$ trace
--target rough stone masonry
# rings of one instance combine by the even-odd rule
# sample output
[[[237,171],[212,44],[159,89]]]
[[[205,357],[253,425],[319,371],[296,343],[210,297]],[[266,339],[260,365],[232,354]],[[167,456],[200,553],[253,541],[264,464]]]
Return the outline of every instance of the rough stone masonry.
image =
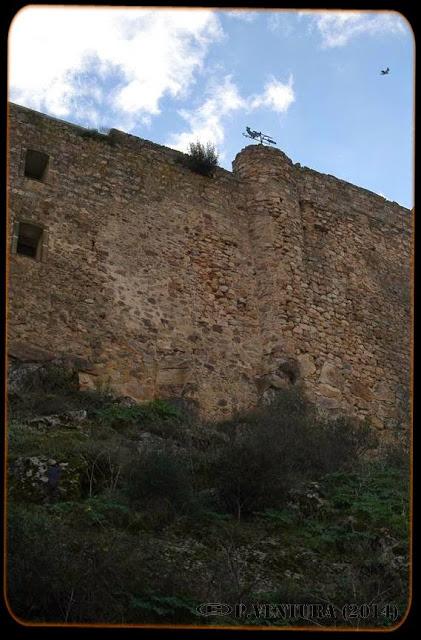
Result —
[[[177,397],[197,404],[203,417],[223,418],[273,396],[284,386],[301,385],[315,402],[328,412],[370,416],[378,428],[392,428],[408,416],[410,379],[412,212],[371,192],[291,162],[281,150],[250,144],[235,157],[232,173],[219,168],[212,179],[190,171],[183,154],[114,129],[105,136],[14,104],[9,105],[9,223],[10,239],[8,329],[9,358],[31,362],[61,358],[77,363],[81,387],[108,388],[137,400]]]

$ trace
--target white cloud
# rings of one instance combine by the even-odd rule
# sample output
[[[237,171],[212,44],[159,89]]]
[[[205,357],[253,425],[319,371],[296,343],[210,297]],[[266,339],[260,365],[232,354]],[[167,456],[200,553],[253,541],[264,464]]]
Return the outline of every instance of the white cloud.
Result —
[[[267,24],[270,31],[274,33],[278,33],[285,37],[291,36],[294,31],[294,29],[291,23],[291,14],[288,12],[280,11],[276,11],[267,15]]]
[[[166,10],[81,8],[28,7],[18,13],[11,26],[9,42],[10,67],[9,71],[11,100],[62,117],[73,111],[80,97],[78,79],[82,73],[85,77],[85,83],[89,84],[89,74],[93,71],[99,75],[104,88],[108,76],[113,75],[115,88],[111,94],[105,90],[103,98],[107,105],[129,118],[160,112],[160,101],[166,94],[182,98],[194,82],[195,75],[202,67],[209,45],[223,35],[218,18],[211,10]],[[85,87],[85,97],[100,89],[96,78],[92,87]]]
[[[171,135],[166,144],[171,147],[185,152],[188,148],[189,143],[198,141],[205,142],[210,142],[220,148],[224,141],[224,119],[231,115],[235,111],[242,108],[247,108],[247,103],[240,95],[237,88],[233,83],[230,76],[226,76],[222,84],[217,87],[213,87],[208,90],[209,96],[197,110],[189,111],[185,110],[178,112],[190,125],[189,131],[184,132]]]
[[[241,9],[236,9],[238,10],[224,11],[225,15],[231,18],[238,19],[247,22],[252,22],[258,17],[259,13],[258,11],[249,11]]]
[[[344,11],[309,12],[303,11],[298,14],[311,20],[311,27],[316,28],[319,32],[322,38],[322,48],[329,48],[346,45],[351,39],[361,35],[391,35],[405,32],[406,28],[406,22],[398,13],[392,12],[380,12],[376,13],[372,12]]]
[[[293,78],[291,74],[288,81],[286,84],[273,78],[273,79],[266,84],[263,94],[256,96],[251,99],[250,108],[255,109],[263,106],[270,108],[276,112],[281,113],[286,112],[295,99],[293,88]]]
[[[266,84],[263,93],[243,98],[230,76],[226,76],[222,84],[209,90],[209,96],[198,109],[189,111],[183,110],[178,113],[190,124],[189,130],[171,135],[165,144],[170,147],[186,152],[190,142],[202,141],[202,143],[211,142],[218,148],[221,154],[221,160],[224,157],[222,147],[225,137],[226,119],[237,111],[242,110],[246,113],[262,108],[267,108],[279,113],[285,113],[295,99],[293,88],[293,79],[292,74],[286,84],[273,78]]]

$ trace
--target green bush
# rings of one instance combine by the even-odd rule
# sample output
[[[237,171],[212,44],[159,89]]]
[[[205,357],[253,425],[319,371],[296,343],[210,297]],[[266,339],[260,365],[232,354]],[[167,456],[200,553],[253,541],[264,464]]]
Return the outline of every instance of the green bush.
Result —
[[[43,364],[33,371],[26,374],[21,381],[20,385],[23,392],[39,391],[48,392],[58,392],[78,389],[78,378],[77,373],[73,368],[60,365],[55,363],[48,362]]]
[[[55,414],[82,409],[86,409],[90,414],[101,407],[103,408],[110,404],[112,400],[111,396],[99,391],[94,390],[80,391],[77,372],[75,369],[52,363],[45,363],[36,370],[30,373],[21,381],[19,391],[8,396],[8,411],[11,419],[23,419]]]
[[[42,455],[61,460],[74,455],[80,445],[86,441],[86,437],[78,430],[74,429],[64,429],[58,428],[52,429],[46,432],[41,429],[33,428],[26,424],[18,422],[11,422],[8,429],[8,458],[10,462],[19,456],[23,456]]]
[[[8,599],[13,612],[22,619],[32,622],[125,622],[127,613],[127,601],[132,588],[138,590],[145,580],[141,562],[133,563],[133,559],[138,547],[138,539],[112,527],[96,526],[93,536],[91,529],[92,524],[99,525],[98,519],[91,519],[83,528],[75,527],[74,522],[56,505],[48,511],[43,507],[12,506],[9,510],[8,564]]]
[[[96,411],[94,416],[96,421],[101,425],[111,427],[128,438],[136,440],[141,431],[147,431],[164,438],[178,436],[179,427],[184,424],[185,418],[183,414],[177,408],[162,400],[155,400],[150,402],[142,404],[130,406],[123,406],[115,403],[104,407]]]
[[[127,480],[125,486],[126,492],[133,504],[141,508],[146,508],[156,505],[158,501],[169,506],[171,509],[183,511],[190,503],[192,496],[192,482],[191,475],[185,464],[170,451],[151,451],[139,456],[136,464],[131,463],[131,467],[126,474]]]
[[[136,453],[120,438],[117,435],[113,438],[109,438],[102,442],[92,439],[87,440],[76,449],[75,453],[79,461],[80,466],[83,471],[81,486],[83,496],[92,497],[104,491],[112,491],[121,487],[124,482],[123,475],[125,466],[135,458]]]
[[[79,133],[80,137],[87,139],[104,142],[111,146],[115,146],[115,142],[114,138],[110,134],[108,128],[103,127],[99,129],[88,129],[83,131]]]
[[[95,416],[100,422],[114,427],[124,423],[128,424],[139,423],[146,425],[154,424],[164,422],[169,422],[179,424],[182,420],[182,415],[179,410],[162,400],[156,400],[142,404],[130,406],[124,406],[117,404],[112,404],[104,408],[100,408],[95,412]]]
[[[218,155],[214,147],[215,146],[208,142],[205,146],[198,141],[194,143],[190,143],[189,148],[188,166],[189,166],[191,170],[206,176],[211,176],[218,165]]]
[[[298,389],[293,388],[279,393],[276,402],[244,417],[239,424],[225,424],[225,430],[237,430],[237,434],[228,445],[222,448],[213,468],[213,473],[222,503],[230,513],[235,513],[239,519],[242,513],[249,513],[265,508],[283,506],[291,489],[303,481],[316,479],[355,461],[362,453],[377,444],[372,432],[366,424],[361,425],[345,418],[327,420],[320,418]]]
[[[51,516],[59,517],[63,524],[67,524],[80,531],[85,531],[89,528],[94,527],[105,529],[128,529],[132,523],[134,516],[133,510],[129,506],[128,501],[122,492],[111,490],[107,490],[100,495],[96,495],[83,501],[79,501],[55,502],[48,505],[48,511]]]
[[[11,468],[18,458],[35,456],[68,462],[80,478],[80,492],[56,500],[33,503],[27,491],[10,492],[8,504],[8,596],[13,612],[24,620],[69,623],[156,623],[215,624],[215,619],[196,616],[195,601],[250,602],[331,602],[340,608],[344,602],[395,602],[403,613],[407,599],[408,569],[409,490],[408,455],[402,456],[399,445],[377,454],[374,460],[362,454],[376,444],[372,428],[344,418],[322,419],[295,386],[279,395],[276,403],[219,425],[186,428],[185,417],[167,402],[158,401],[126,408],[108,396],[93,395],[91,405],[84,394],[48,379],[45,386],[57,401],[73,402],[75,408],[90,406],[89,419],[79,428],[42,429],[16,420],[9,427],[9,461]],[[229,617],[218,619],[218,624],[242,622]],[[158,434],[162,437],[138,437],[144,431]],[[262,595],[262,579],[270,593]]]
[[[197,623],[196,608],[199,603],[190,598],[184,596],[164,595],[148,591],[141,594],[137,594],[131,598],[129,604],[131,612],[136,618],[138,622],[144,622],[148,623],[152,620],[159,620],[160,623],[168,622],[177,623],[186,623],[187,620],[192,624]]]

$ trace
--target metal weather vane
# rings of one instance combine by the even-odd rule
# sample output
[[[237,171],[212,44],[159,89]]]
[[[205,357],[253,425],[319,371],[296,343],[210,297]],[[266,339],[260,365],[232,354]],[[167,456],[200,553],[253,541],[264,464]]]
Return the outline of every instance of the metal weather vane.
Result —
[[[270,136],[266,135],[261,132],[254,131],[250,129],[247,125],[246,130],[247,133],[243,133],[243,136],[250,138],[254,140],[259,140],[259,144],[263,144],[261,145],[268,144],[277,144]]]

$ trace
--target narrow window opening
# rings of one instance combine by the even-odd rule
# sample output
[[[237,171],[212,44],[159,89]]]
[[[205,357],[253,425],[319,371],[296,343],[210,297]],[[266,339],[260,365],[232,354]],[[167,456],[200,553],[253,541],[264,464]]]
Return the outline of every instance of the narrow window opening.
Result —
[[[26,152],[25,161],[25,177],[42,181],[45,177],[48,164],[49,160],[49,156],[42,152],[28,149]]]
[[[28,256],[33,258],[39,260],[41,256],[43,229],[39,226],[28,223],[20,223],[18,235],[16,252],[19,254]]]

